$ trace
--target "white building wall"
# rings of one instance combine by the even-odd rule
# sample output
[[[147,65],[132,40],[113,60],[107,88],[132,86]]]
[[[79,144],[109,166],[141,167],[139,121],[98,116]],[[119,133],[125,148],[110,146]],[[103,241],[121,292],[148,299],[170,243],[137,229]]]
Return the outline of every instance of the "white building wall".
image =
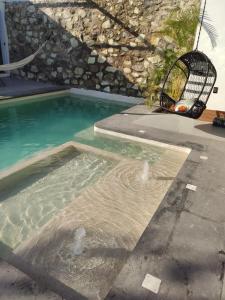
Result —
[[[1,0],[0,1],[0,45],[2,52],[2,57],[4,65],[9,63],[9,55],[8,40],[7,31],[5,21],[5,3]]]
[[[216,29],[218,35],[217,40],[217,46],[213,49],[210,40],[207,34],[203,28],[202,30],[199,45],[199,50],[204,52],[211,60],[215,66],[217,73],[217,80],[215,86],[219,88],[218,92],[217,94],[213,93],[211,95],[208,102],[207,109],[218,110],[225,111],[225,0],[207,0],[206,6],[206,10],[207,16],[211,19],[210,23],[213,24]],[[206,1],[202,0],[202,7]]]

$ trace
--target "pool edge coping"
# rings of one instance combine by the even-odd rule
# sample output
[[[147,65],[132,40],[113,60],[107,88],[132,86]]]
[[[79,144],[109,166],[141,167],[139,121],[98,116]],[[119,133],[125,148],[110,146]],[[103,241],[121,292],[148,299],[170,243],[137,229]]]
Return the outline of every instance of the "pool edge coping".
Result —
[[[120,103],[134,105],[143,104],[144,102],[144,98],[140,98],[136,97],[126,96],[118,94],[113,94],[100,91],[86,89],[78,88],[65,88],[65,89],[57,91],[52,91],[29,95],[25,96],[21,96],[10,98],[2,99],[0,102],[0,107],[8,104],[12,104],[22,102],[28,100],[31,104],[32,100],[35,101],[38,99],[40,102],[41,98],[43,98],[49,96],[54,96],[67,95],[82,96],[91,97],[95,99],[98,99],[103,100],[107,102],[110,101],[116,103]]]
[[[27,101],[28,99],[30,104],[31,103],[37,101],[37,98],[40,102],[41,98],[43,98],[49,96],[54,96],[54,95],[58,96],[63,95],[68,95],[70,94],[70,90],[68,89],[63,90],[50,92],[46,92],[39,94],[30,95],[26,96],[17,97],[1,100],[0,101],[0,107],[5,105],[12,104],[16,104],[22,102],[20,103]],[[41,99],[44,100],[46,99]]]
[[[175,151],[184,152],[188,154],[188,155],[191,153],[192,149],[187,147],[178,146],[161,142],[149,139],[141,138],[137,136],[131,135],[126,134],[115,131],[102,128],[98,127],[95,122],[94,127],[94,132],[106,135],[129,140],[135,142],[144,143],[142,144],[150,145],[166,149]]]
[[[71,94],[83,96],[87,96],[95,98],[104,99],[102,100],[109,101],[118,102],[136,105],[139,104],[143,104],[144,102],[144,98],[133,97],[131,96],[126,96],[118,94],[108,93],[100,91],[86,89],[78,88],[71,88],[70,91]]]

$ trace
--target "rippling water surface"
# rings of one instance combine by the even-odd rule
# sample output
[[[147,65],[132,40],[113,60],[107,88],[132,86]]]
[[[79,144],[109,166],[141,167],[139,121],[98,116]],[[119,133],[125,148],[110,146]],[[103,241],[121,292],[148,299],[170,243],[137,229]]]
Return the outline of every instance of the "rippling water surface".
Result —
[[[55,214],[78,195],[83,188],[90,184],[92,184],[101,176],[110,170],[116,164],[113,161],[104,159],[93,154],[87,153],[83,153],[69,158],[64,161],[60,161],[60,166],[54,168],[51,166],[44,170],[43,175],[41,170],[35,170],[40,175],[32,178],[28,176],[24,179],[15,187],[13,187],[1,197],[0,206],[0,239],[11,247],[14,248],[27,238],[35,230],[37,230],[50,220]]]
[[[7,106],[0,106],[0,169],[6,168],[14,164],[20,160],[27,158],[35,153],[47,148],[56,146],[72,139],[75,134],[91,126],[97,121],[124,110],[127,107],[119,104],[106,103],[102,101],[94,102],[87,99],[80,100],[77,98],[69,96],[62,96],[55,98],[50,97],[48,100],[24,103]]]

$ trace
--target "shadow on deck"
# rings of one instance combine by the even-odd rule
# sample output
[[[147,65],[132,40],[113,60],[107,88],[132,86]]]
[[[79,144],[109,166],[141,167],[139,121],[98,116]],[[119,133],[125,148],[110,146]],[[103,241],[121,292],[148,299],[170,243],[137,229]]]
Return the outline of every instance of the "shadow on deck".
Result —
[[[51,83],[46,83],[29,80],[20,79],[9,77],[4,77],[6,78],[1,78],[1,82],[4,83],[0,85],[0,100],[8,99],[16,97],[20,97],[39,94],[56,91],[63,90],[67,89],[68,87],[67,86],[55,85]]]

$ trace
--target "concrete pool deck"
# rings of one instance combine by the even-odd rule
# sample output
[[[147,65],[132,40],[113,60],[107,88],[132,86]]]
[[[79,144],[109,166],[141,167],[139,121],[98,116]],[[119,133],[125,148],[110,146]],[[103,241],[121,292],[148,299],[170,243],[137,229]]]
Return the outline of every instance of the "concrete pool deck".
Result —
[[[4,78],[0,78],[4,84],[3,86],[0,82],[0,101],[6,99],[10,99],[16,97],[22,97],[30,95],[35,95],[50,92],[68,89],[63,86],[53,84],[49,83],[37,82],[38,81],[28,80],[19,79],[12,77],[6,77]]]
[[[224,276],[225,256],[225,162],[225,129],[214,128],[211,124],[174,115],[149,112],[145,106],[139,105],[128,110],[123,114],[113,116],[96,124],[97,128],[180,146],[188,147],[192,149],[190,154],[157,211],[119,275],[106,299],[130,300],[143,299],[151,299],[179,300],[183,299],[202,300],[225,300]],[[141,286],[146,274],[150,274],[161,280],[160,291],[156,294]]]

